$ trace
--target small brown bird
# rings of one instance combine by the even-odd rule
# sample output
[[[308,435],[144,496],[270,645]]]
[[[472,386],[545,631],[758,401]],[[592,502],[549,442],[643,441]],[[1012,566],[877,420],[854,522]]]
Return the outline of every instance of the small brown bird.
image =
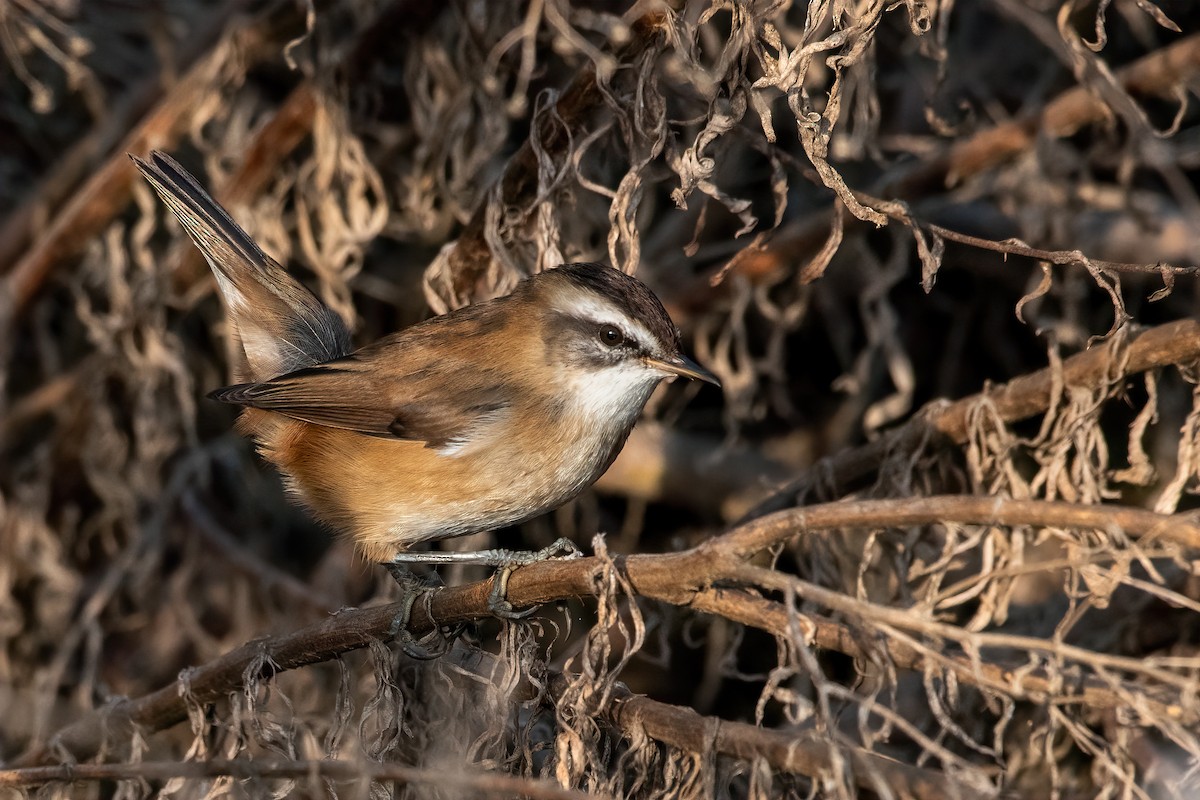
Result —
[[[288,486],[323,523],[352,536],[366,558],[385,563],[480,563],[506,567],[577,549],[564,539],[542,552],[411,552],[422,543],[520,523],[562,505],[594,482],[615,459],[653,389],[664,378],[682,376],[718,383],[715,377],[681,353],[679,334],[659,300],[643,283],[614,269],[596,264],[569,264],[526,278],[511,294],[436,317],[352,352],[346,324],[257,245],[177,162],[160,152],[134,161],[203,253],[214,273],[246,361],[235,377],[245,382],[216,391],[210,397],[246,407],[237,426],[284,475]]]

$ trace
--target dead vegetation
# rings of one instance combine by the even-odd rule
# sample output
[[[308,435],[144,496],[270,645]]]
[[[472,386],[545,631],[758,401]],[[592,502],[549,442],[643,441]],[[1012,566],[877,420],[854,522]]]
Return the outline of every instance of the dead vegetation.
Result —
[[[166,0],[148,14],[118,3],[14,0],[0,6],[0,688],[0,788],[45,797],[953,797],[1166,798],[1200,794],[1200,517],[1200,395],[1198,373],[1200,8],[1172,0],[924,2],[498,2]],[[277,479],[233,432],[231,411],[200,399],[227,378],[227,345],[209,274],[124,155],[164,148],[195,169],[267,249],[294,269],[368,341],[425,316],[508,290],[524,274],[569,260],[604,260],[639,275],[660,293],[696,356],[723,379],[723,391],[674,385],[656,397],[622,457],[594,491],[547,519],[494,535],[505,545],[539,547],[564,534],[591,548],[591,559],[518,569],[509,597],[544,607],[531,621],[504,625],[487,617],[485,572],[450,572],[447,587],[414,609],[414,631],[470,623],[445,659],[416,664],[386,640],[397,593],[390,580],[287,503]]]

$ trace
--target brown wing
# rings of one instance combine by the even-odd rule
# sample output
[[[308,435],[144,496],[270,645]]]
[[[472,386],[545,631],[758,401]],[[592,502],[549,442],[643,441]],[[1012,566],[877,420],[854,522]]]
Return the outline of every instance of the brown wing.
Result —
[[[369,354],[355,355],[291,373],[263,382],[234,385],[209,394],[219,401],[274,411],[306,422],[376,436],[425,442],[428,447],[439,449],[463,446],[505,415],[513,399],[512,387],[489,369],[471,361],[456,360],[428,363],[416,371],[404,371],[404,363],[381,364],[379,347]]]

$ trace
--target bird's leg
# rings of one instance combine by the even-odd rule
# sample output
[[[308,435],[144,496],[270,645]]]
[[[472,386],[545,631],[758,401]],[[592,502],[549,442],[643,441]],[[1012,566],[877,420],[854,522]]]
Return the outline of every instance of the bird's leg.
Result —
[[[419,552],[400,552],[394,556],[390,564],[460,564],[479,565],[499,567],[508,565],[515,566],[522,566],[555,558],[569,560],[582,557],[582,553],[573,542],[565,538],[560,538],[550,545],[537,551],[522,551],[503,549],[493,549],[463,552],[453,551]]]
[[[443,564],[469,564],[499,567],[493,578],[493,587],[488,600],[489,612],[498,617],[508,619],[519,619],[533,613],[533,608],[517,613],[506,598],[508,581],[512,571],[519,567],[551,559],[572,560],[583,555],[573,542],[565,538],[560,538],[550,545],[537,551],[518,551],[503,549],[493,549],[469,552],[444,551],[434,552],[402,552],[397,554],[389,565],[389,569],[408,563]]]
[[[419,660],[432,660],[440,657],[449,651],[453,641],[462,631],[462,624],[448,634],[435,624],[433,630],[419,641],[408,629],[412,609],[418,597],[424,598],[427,613],[432,620],[431,604],[434,592],[442,585],[435,572],[432,578],[418,576],[401,564],[389,562],[383,564],[403,591],[400,611],[393,620],[389,630],[389,636],[397,641],[407,656]],[[439,639],[437,646],[431,648],[427,643]]]

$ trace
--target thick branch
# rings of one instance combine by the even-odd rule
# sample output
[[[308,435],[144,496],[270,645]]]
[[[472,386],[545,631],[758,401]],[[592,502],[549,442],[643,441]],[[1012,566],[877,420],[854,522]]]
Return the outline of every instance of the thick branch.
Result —
[[[913,499],[834,503],[781,512],[756,520],[691,550],[672,554],[628,556],[618,560],[639,596],[705,610],[705,594],[714,581],[735,575],[745,556],[799,535],[830,528],[904,526],[949,522],[995,525],[1044,525],[1067,528],[1116,530],[1130,537],[1156,537],[1200,548],[1200,525],[1193,519],[1122,507],[970,497],[937,497]],[[327,660],[386,636],[400,606],[392,605],[340,612],[329,619],[290,634],[252,641],[213,661],[189,671],[189,695],[198,703],[212,702],[241,686],[247,669],[255,663],[269,663],[271,674]],[[20,760],[19,765],[45,763],[54,752],[68,752],[83,761],[98,751],[106,735],[121,736],[134,725],[153,732],[185,720],[187,707],[174,684],[139,698],[120,701],[61,730],[45,748]],[[598,560],[591,558],[570,561],[548,561],[515,570],[508,585],[508,597],[515,606],[530,606],[594,595]],[[414,607],[410,629],[418,634],[430,631],[434,624],[449,625],[489,616],[490,581],[436,591],[427,610],[421,602]],[[822,645],[844,650],[852,634],[839,632]],[[1028,675],[1014,674],[1008,686],[1019,694]],[[738,620],[754,625],[752,616]]]

